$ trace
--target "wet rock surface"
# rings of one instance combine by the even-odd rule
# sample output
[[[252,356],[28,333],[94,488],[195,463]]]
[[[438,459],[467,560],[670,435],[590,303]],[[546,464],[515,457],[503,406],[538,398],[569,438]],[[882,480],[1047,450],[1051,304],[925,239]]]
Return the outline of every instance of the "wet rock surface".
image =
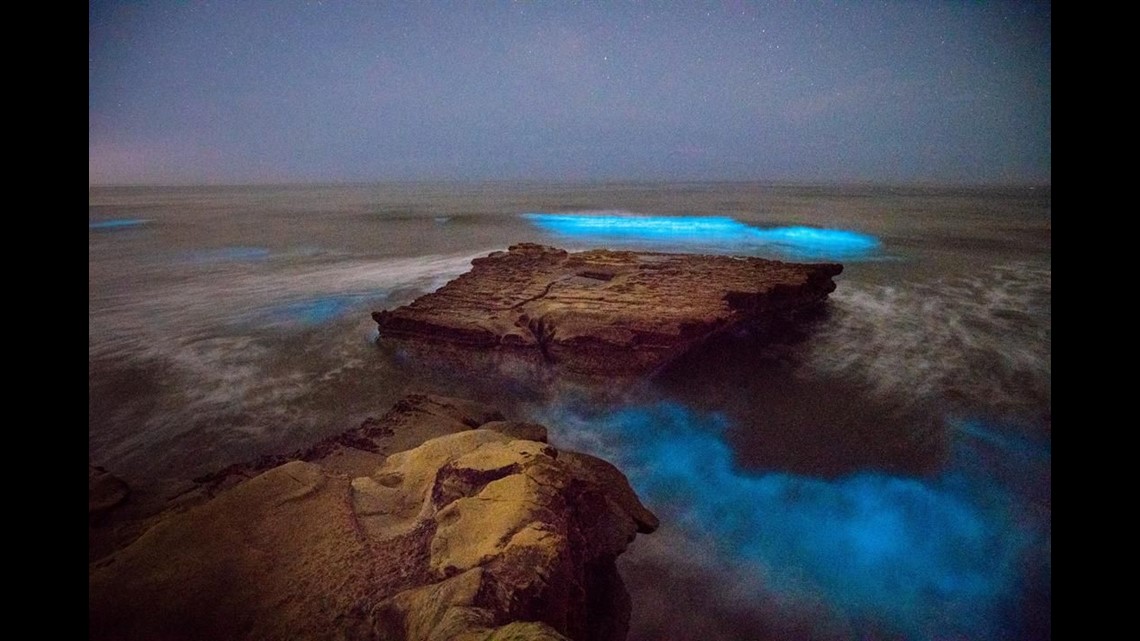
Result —
[[[460,359],[471,353],[518,357],[559,369],[587,375],[649,374],[715,335],[743,327],[761,326],[817,306],[836,287],[832,278],[843,270],[835,263],[802,264],[743,257],[600,250],[573,252],[526,242],[472,261],[472,269],[438,290],[401,307],[372,313],[379,330],[378,342],[429,347],[439,354],[449,349]]]

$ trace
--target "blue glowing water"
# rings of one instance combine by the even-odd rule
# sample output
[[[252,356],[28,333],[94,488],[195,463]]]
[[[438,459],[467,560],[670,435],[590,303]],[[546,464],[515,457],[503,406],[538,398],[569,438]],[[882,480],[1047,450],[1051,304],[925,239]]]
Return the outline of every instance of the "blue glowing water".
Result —
[[[272,323],[305,327],[314,327],[342,317],[367,302],[375,299],[383,293],[370,292],[366,293],[353,293],[321,295],[290,301],[273,306],[265,312],[265,320]]]
[[[993,439],[977,439],[965,430],[956,454],[961,459],[933,478],[909,478],[870,471],[832,480],[779,472],[751,473],[738,469],[723,434],[729,425],[722,415],[697,413],[681,405],[665,402],[654,405],[621,409],[583,419],[572,412],[560,419],[603,435],[607,455],[618,459],[638,493],[659,515],[696,535],[713,537],[723,556],[751,565],[765,578],[765,588],[793,603],[822,595],[840,620],[865,622],[915,640],[946,638],[997,639],[1008,624],[1003,600],[1015,593],[1021,579],[1018,569],[1029,546],[1040,544],[1046,524],[1015,512],[1015,491],[978,466],[978,447],[989,447]],[[1008,437],[999,437],[1010,447],[1033,449]],[[971,424],[970,431],[987,434],[983,424]],[[1037,464],[1048,467],[1048,456]]]
[[[192,262],[207,263],[262,260],[270,257],[270,250],[262,247],[235,246],[215,249],[207,249],[195,251],[187,255],[187,260]]]
[[[150,220],[142,219],[110,219],[112,220],[97,221],[89,222],[89,229],[94,230],[113,230],[137,227],[147,224]]]
[[[771,255],[776,257],[800,260],[854,260],[871,258],[881,244],[874,236],[847,230],[795,226],[791,227],[758,228],[725,216],[659,216],[624,214],[573,214],[527,213],[522,216],[542,229],[558,236],[569,237],[591,242],[626,242],[698,248]]]
[[[91,189],[90,210],[90,375],[89,450],[93,461],[146,488],[153,479],[193,478],[259,452],[290,452],[387,409],[409,390],[486,400],[512,418],[545,422],[556,446],[598,454],[618,465],[663,523],[658,533],[637,539],[619,561],[635,602],[630,641],[781,638],[827,640],[1036,639],[1049,637],[1050,197],[1023,190],[772,187],[708,185],[524,187],[388,186]],[[781,259],[863,262],[845,273],[827,302],[828,315],[802,345],[788,348],[788,369],[740,373],[751,378],[684,398],[723,415],[641,398],[603,412],[601,402],[572,405],[534,397],[537,380],[500,384],[424,367],[398,350],[377,350],[370,311],[403,305],[469,269],[471,259],[529,238],[572,249],[596,247],[750,255]],[[739,417],[805,428],[774,445],[784,449],[825,430],[811,424],[832,418],[810,404],[839,379],[852,412],[838,416],[860,433],[876,429],[882,406],[925,421],[914,433],[899,433],[898,452],[885,436],[854,455],[863,472],[840,477],[810,476],[811,457],[768,456],[766,436],[744,439]],[[915,477],[896,472],[912,438],[925,439],[933,429],[939,442],[954,441],[954,454],[938,474]],[[825,451],[844,470],[851,441]],[[680,207],[717,216],[636,215],[627,212],[673,212]],[[756,462],[793,459],[796,467],[755,468]],[[680,377],[656,390],[690,390],[688,378]],[[786,390],[787,402],[768,408],[766,400]],[[692,390],[704,389],[701,372],[693,372]],[[987,420],[945,420],[941,412]],[[779,212],[777,218],[736,212]]]

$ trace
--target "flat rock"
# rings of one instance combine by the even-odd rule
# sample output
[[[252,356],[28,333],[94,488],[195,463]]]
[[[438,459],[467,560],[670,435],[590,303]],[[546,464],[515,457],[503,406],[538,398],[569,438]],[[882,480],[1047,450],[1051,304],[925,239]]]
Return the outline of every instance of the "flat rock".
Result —
[[[401,307],[372,313],[379,329],[379,342],[453,349],[461,358],[464,353],[508,355],[587,375],[638,374],[652,372],[716,334],[743,326],[755,326],[819,304],[836,288],[832,278],[842,272],[842,265],[831,263],[801,264],[746,257],[597,250],[573,252],[526,242],[472,261],[472,269],[435,291]]]
[[[545,427],[507,421],[487,407],[441,397],[411,396],[364,429],[387,431],[425,421],[445,434],[388,456],[342,443],[296,452],[310,460],[290,460],[230,484],[201,504],[165,514],[132,543],[91,564],[89,574],[90,639],[373,639],[426,641],[507,639],[621,641],[628,628],[630,602],[614,561],[640,533],[650,533],[659,525],[616,468],[592,456],[559,451],[544,441]],[[338,471],[334,462],[346,447],[371,460],[370,472],[356,476]]]

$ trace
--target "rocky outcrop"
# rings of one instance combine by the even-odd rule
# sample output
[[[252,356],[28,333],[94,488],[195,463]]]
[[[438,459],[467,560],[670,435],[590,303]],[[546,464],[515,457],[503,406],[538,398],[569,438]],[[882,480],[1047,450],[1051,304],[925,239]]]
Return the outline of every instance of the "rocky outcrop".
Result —
[[[453,348],[459,355],[475,353],[515,356],[582,374],[639,374],[653,371],[712,336],[737,327],[759,325],[820,303],[836,287],[832,278],[843,270],[841,264],[801,264],[742,257],[594,250],[575,253],[535,244],[520,244],[472,261],[472,269],[433,293],[421,297],[404,307],[372,313],[379,329],[378,342]]]
[[[371,459],[370,473],[359,475],[338,473],[334,453],[323,459],[289,461],[233,485],[201,505],[162,518],[133,543],[92,565],[90,576],[91,639],[390,639],[394,640],[513,639],[624,640],[629,618],[629,599],[614,563],[638,533],[652,532],[658,524],[616,468],[591,456],[558,450],[546,443],[541,425],[510,422],[490,411],[457,418],[454,431],[388,457],[341,444],[332,448]],[[439,406],[457,407],[460,402],[436,397],[414,397],[371,425],[373,429],[407,421],[440,419]]]
[[[508,433],[526,429],[533,424],[506,421],[498,410],[473,401],[426,394],[409,394],[400,400],[380,418],[368,417],[359,427],[334,435],[303,448],[284,454],[277,453],[264,455],[254,460],[233,464],[219,471],[203,475],[194,480],[208,496],[264,471],[291,461],[318,461],[350,450],[371,453],[387,453],[414,446],[430,438],[493,423],[497,431]],[[545,426],[538,426],[542,433],[530,431],[531,439],[545,441]]]

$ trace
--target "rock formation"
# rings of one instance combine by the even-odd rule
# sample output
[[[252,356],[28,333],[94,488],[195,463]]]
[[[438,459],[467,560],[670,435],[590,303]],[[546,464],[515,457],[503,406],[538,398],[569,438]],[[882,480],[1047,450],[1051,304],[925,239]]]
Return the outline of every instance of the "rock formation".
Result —
[[[313,639],[460,640],[464,639],[619,640],[626,636],[630,601],[613,563],[639,532],[650,533],[658,526],[616,468],[592,456],[557,450],[546,443],[543,426],[506,421],[493,410],[442,397],[414,396],[360,429],[369,431],[333,443],[309,461],[292,459],[246,479],[256,466],[225,474],[244,478],[200,505],[164,516],[133,543],[93,564],[90,573],[91,639]],[[376,452],[403,429],[425,421],[450,432],[386,457]]]
[[[459,354],[488,353],[520,357],[582,374],[643,374],[657,369],[711,336],[740,326],[756,326],[818,304],[836,287],[832,278],[843,270],[840,264],[798,264],[743,257],[595,250],[574,253],[535,244],[520,244],[472,261],[473,268],[445,286],[400,308],[372,313],[379,329],[379,341],[457,350]]]

